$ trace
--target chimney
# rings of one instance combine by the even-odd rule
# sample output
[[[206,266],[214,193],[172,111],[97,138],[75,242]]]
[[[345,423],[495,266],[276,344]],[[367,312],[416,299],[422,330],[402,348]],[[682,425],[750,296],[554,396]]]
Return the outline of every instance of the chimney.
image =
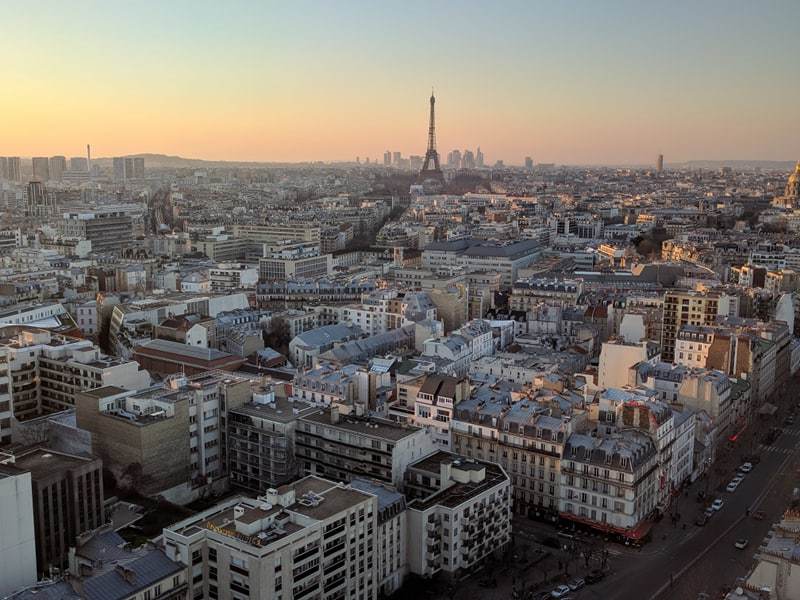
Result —
[[[446,489],[450,485],[450,481],[452,472],[452,466],[450,462],[445,460],[440,463],[440,490]]]
[[[330,412],[330,418],[331,424],[338,424],[339,420],[339,411],[338,407],[334,406],[332,406]]]

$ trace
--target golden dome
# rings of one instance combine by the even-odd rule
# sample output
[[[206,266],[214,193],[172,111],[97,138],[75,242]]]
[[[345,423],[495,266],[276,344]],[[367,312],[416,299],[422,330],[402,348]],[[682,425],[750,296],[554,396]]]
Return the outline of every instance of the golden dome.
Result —
[[[785,193],[785,197],[794,200],[800,200],[800,160],[796,166],[794,172],[790,174],[787,183]]]
[[[800,161],[798,161],[798,162],[793,173],[789,176],[789,180],[790,182],[800,180]]]

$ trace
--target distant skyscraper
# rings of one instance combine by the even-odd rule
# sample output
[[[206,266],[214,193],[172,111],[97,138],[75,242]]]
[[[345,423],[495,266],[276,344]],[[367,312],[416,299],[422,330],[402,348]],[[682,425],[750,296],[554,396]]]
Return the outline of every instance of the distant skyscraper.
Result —
[[[401,161],[402,157],[401,152],[394,151],[392,157],[393,155],[392,164],[395,166],[400,166]]]
[[[125,180],[125,159],[122,157],[114,157],[112,161],[113,167],[113,177],[114,181],[121,182]]]
[[[473,152],[470,150],[465,150],[463,155],[462,164],[462,168],[469,169],[475,169],[475,160]]]
[[[88,172],[88,161],[86,157],[71,157],[69,162],[70,166],[70,171],[81,172]]]
[[[10,181],[17,182],[21,181],[21,162],[20,157],[7,157],[8,165],[8,180]]]
[[[384,152],[384,156],[383,161],[384,166],[391,166],[391,152],[387,150],[387,151]]]
[[[66,158],[63,156],[54,156],[49,159],[49,172],[51,180],[56,181],[61,181],[63,177],[63,173],[67,170]]]
[[[47,191],[45,185],[40,181],[34,180],[28,183],[26,191],[26,215],[31,217],[42,218],[53,216],[56,212],[56,203],[55,196]]]
[[[47,157],[35,157],[32,159],[33,179],[44,182],[49,181],[50,177],[49,168],[49,161]]]
[[[125,180],[134,179],[134,168],[133,157],[126,157],[124,165],[125,165]]]
[[[0,180],[4,180],[8,179],[8,159],[5,157],[0,157]]]
[[[477,167],[479,168],[483,168],[485,164],[484,161],[484,155],[481,150],[478,146],[476,153],[476,159]]]
[[[453,168],[459,168],[461,164],[461,153],[458,149],[451,151],[448,155],[447,166]]]
[[[659,154],[657,160],[657,172],[661,173],[662,171],[663,173],[663,154]]]
[[[133,160],[133,175],[135,179],[139,180],[143,180],[145,177],[145,162],[143,157],[135,157]]]
[[[534,167],[534,163],[532,158],[529,156],[525,158],[525,166],[526,170],[531,171],[532,171]]]

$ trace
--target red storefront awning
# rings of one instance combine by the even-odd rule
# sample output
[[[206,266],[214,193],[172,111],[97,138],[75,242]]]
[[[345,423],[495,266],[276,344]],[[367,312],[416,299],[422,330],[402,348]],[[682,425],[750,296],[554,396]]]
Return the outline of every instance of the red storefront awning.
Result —
[[[652,523],[648,521],[642,521],[632,528],[623,529],[612,525],[608,523],[599,522],[570,513],[562,512],[560,514],[561,518],[583,524],[600,531],[610,533],[617,534],[629,539],[643,539],[649,532],[652,527]]]

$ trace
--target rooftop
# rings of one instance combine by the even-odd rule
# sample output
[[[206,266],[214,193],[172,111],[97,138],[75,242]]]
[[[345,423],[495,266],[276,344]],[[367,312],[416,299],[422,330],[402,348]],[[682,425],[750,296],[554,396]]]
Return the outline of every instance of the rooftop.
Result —
[[[357,417],[345,415],[340,416],[337,423],[331,423],[331,409],[324,409],[300,418],[301,420],[333,428],[340,429],[368,436],[391,441],[397,441],[414,434],[421,430],[417,427],[405,426],[386,419]]]

